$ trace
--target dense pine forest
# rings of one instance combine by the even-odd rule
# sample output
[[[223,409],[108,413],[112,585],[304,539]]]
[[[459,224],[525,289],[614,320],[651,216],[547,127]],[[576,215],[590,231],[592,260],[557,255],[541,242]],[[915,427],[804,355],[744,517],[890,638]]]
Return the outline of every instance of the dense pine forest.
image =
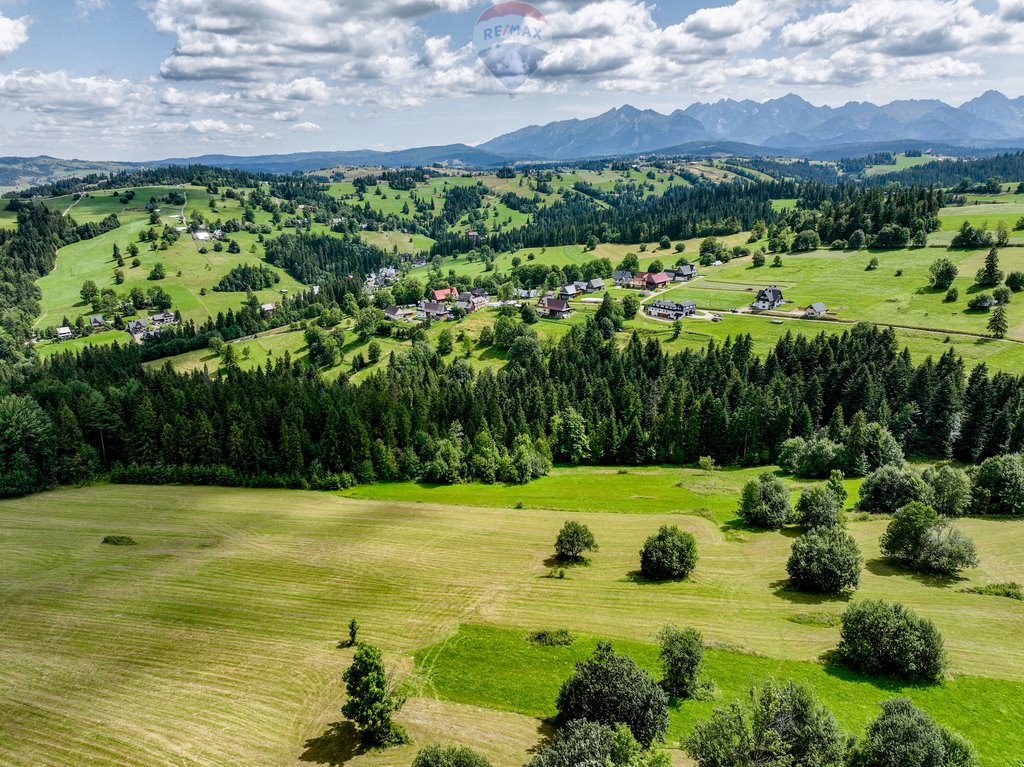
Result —
[[[786,441],[799,436],[821,453],[819,472],[839,469],[856,474],[903,462],[903,454],[977,461],[1024,447],[1024,390],[1020,376],[988,375],[981,365],[967,381],[962,363],[951,353],[915,366],[897,347],[892,332],[861,325],[841,336],[785,337],[764,360],[756,357],[746,336],[703,351],[666,355],[655,340],[643,344],[634,336],[622,350],[593,323],[575,328],[545,357],[535,337],[524,331],[510,348],[508,365],[499,372],[474,372],[461,360],[447,364],[423,343],[359,385],[326,382],[305,364],[281,362],[249,373],[232,367],[222,376],[143,370],[141,350],[135,346],[91,349],[57,356],[8,382],[11,393],[0,401],[0,431],[4,436],[2,491],[7,495],[85,479],[108,470],[116,480],[328,487],[382,479],[416,478],[441,484],[468,480],[523,482],[547,472],[552,462],[617,464],[692,463],[706,455],[719,464],[757,465],[777,461]]]

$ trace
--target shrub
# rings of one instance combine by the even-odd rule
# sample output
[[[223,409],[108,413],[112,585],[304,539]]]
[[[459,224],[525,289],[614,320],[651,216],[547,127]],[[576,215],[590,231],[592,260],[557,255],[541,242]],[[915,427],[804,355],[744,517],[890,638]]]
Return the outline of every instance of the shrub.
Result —
[[[684,746],[699,767],[735,767],[750,765],[798,765],[820,767],[843,767],[847,740],[840,730],[832,713],[817,697],[811,688],[790,682],[783,685],[771,679],[752,687],[746,697],[716,709],[710,719],[698,722],[692,734],[684,742]]]
[[[944,290],[950,287],[958,274],[958,269],[948,258],[940,258],[933,262],[929,269],[929,275],[930,283],[934,288]]]
[[[796,506],[797,517],[803,525],[809,528],[827,528],[839,524],[841,517],[840,503],[830,485],[817,485],[806,489],[802,492]]]
[[[829,476],[832,471],[843,465],[844,453],[843,446],[827,438],[815,438],[808,441],[805,448],[800,456],[797,472],[798,476],[812,478],[823,478]]]
[[[696,541],[692,534],[682,531],[676,526],[661,526],[658,533],[647,539],[640,553],[641,571],[644,577],[653,580],[684,580],[694,569],[698,560]]]
[[[862,484],[860,492],[859,508],[864,511],[875,513],[892,513],[911,502],[918,501],[926,502],[930,500],[930,489],[919,475],[912,470],[889,465],[881,467],[868,476]]]
[[[970,567],[976,567],[979,563],[974,542],[953,523],[943,519],[940,524],[932,527],[926,531],[920,542],[918,551],[912,565],[917,570],[945,575],[951,575]]]
[[[947,662],[942,638],[935,626],[930,620],[920,617],[899,603],[890,603],[880,600],[866,600],[850,606],[843,615],[838,656],[846,666],[866,674],[890,676],[916,681],[938,681],[944,672]]]
[[[137,542],[129,536],[119,535],[107,535],[102,540],[102,544],[118,546],[130,546],[137,545]]]
[[[921,502],[913,502],[898,510],[880,540],[882,552],[889,557],[902,560],[912,560],[915,556],[921,540],[927,530],[940,523],[935,509]]]
[[[848,589],[855,590],[859,585],[861,566],[860,550],[852,536],[841,527],[835,526],[828,528],[811,530],[794,541],[787,565],[787,571],[793,586],[802,591],[814,593],[834,594]]]
[[[931,490],[931,504],[941,516],[952,517],[962,516],[967,512],[971,498],[971,482],[966,472],[948,464],[938,467],[928,467],[921,477]]]
[[[792,512],[789,489],[781,480],[768,471],[760,475],[758,479],[748,482],[743,489],[738,513],[742,520],[750,525],[767,528],[777,528],[786,524],[790,519]]]
[[[435,744],[431,744],[420,750],[414,759],[411,767],[491,767],[490,762],[480,755],[468,748],[462,747],[455,747],[443,748]]]
[[[575,642],[575,637],[568,629],[557,629],[553,630],[541,630],[533,632],[529,635],[530,641],[542,646],[570,646]]]
[[[556,732],[550,743],[541,747],[526,767],[604,767],[611,752],[614,734],[612,728],[606,725],[581,719],[577,719],[569,722]]]
[[[981,586],[976,586],[963,589],[963,593],[1003,597],[1018,600],[1024,600],[1024,590],[1020,583],[1014,582],[988,584]]]
[[[990,294],[984,293],[978,293],[970,298],[968,301],[968,308],[973,311],[987,311],[994,303],[994,299]]]
[[[704,653],[704,645],[701,633],[693,628],[680,629],[672,625],[666,625],[659,634],[660,656],[663,673],[662,687],[671,695],[680,698],[694,698],[700,688],[699,675]]]
[[[563,684],[559,692],[557,704],[560,721],[567,722],[582,719],[611,727],[617,724],[625,724],[637,740],[646,748],[653,742],[663,738],[668,725],[668,702],[665,692],[631,658],[614,652],[610,644],[601,642],[592,657],[577,664],[573,673]]]
[[[584,552],[597,551],[599,547],[591,530],[585,524],[570,520],[565,522],[556,539],[555,546],[556,555],[559,559],[577,561],[582,560]]]
[[[951,287],[947,292],[943,300],[948,303],[953,303],[959,300],[959,290],[955,287]]]
[[[1024,515],[1024,458],[1019,454],[988,457],[980,466],[975,477],[972,495],[972,511],[977,514]]]
[[[854,746],[849,762],[852,767],[976,767],[978,761],[973,746],[960,735],[940,726],[925,712],[919,709],[907,698],[893,698],[882,703],[882,712],[868,727],[864,738]]]

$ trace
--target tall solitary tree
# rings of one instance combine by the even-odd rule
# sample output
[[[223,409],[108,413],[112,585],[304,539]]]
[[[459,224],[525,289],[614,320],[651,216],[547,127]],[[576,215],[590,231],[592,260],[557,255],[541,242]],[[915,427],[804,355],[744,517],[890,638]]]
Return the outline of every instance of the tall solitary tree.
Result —
[[[400,710],[404,700],[396,695],[393,681],[385,670],[380,650],[369,644],[361,643],[357,646],[352,665],[344,672],[343,679],[346,684],[348,699],[342,710],[343,715],[355,722],[365,744],[371,746],[390,746],[408,742],[408,737],[402,728],[392,721],[392,716]]]
[[[998,250],[993,247],[989,251],[985,259],[984,265],[976,274],[976,283],[983,287],[994,287],[1000,284],[1004,278],[1004,274],[999,268]]]
[[[994,338],[1001,339],[1005,337],[1009,327],[1004,305],[1000,304],[995,309],[988,320],[987,328]]]
[[[585,524],[569,519],[563,526],[556,539],[555,546],[556,556],[560,559],[572,561],[579,561],[583,556],[585,552],[598,550],[598,545],[592,532]]]

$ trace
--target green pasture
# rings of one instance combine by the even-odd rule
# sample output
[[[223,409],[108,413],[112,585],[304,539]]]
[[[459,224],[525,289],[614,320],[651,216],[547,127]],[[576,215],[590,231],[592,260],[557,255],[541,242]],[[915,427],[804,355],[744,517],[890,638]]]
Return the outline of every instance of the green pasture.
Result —
[[[896,598],[934,620],[945,636],[954,678],[937,687],[907,689],[838,672],[817,662],[838,640],[829,618],[845,609],[846,600],[808,597],[786,589],[785,563],[795,530],[761,534],[732,526],[729,511],[749,470],[708,475],[689,469],[636,470],[625,474],[594,468],[557,471],[551,478],[523,488],[466,486],[453,502],[429,487],[380,485],[381,501],[319,493],[188,487],[94,486],[0,502],[0,716],[4,723],[0,763],[14,767],[74,764],[152,765],[301,764],[409,765],[417,746],[434,741],[475,744],[499,767],[521,765],[543,736],[556,689],[573,664],[601,637],[653,668],[652,637],[667,622],[698,627],[711,645],[707,669],[727,701],[751,680],[769,674],[813,683],[852,733],[860,729],[886,695],[909,694],[941,720],[973,737],[988,767],[1008,766],[1021,751],[1024,613],[1016,601],[961,593],[965,586],[1024,579],[1021,521],[964,519],[961,526],[977,543],[982,565],[956,580],[921,579],[893,567],[878,555],[883,518],[848,523],[867,561],[858,598]],[[336,647],[353,615],[361,622],[360,638],[378,645],[412,697],[399,717],[418,744],[384,753],[361,754],[346,726],[335,727],[345,695],[341,677],[352,651]],[[689,581],[656,585],[636,581],[637,553],[645,537],[669,522],[697,536],[701,561]],[[589,524],[601,546],[588,566],[569,568],[565,579],[549,578],[553,537],[569,517]],[[539,651],[524,642],[526,631],[561,627],[580,633],[579,644],[565,650]],[[685,732],[708,704],[682,704],[673,713],[673,737]],[[138,546],[106,547],[100,540],[109,534],[131,535]],[[574,490],[557,484],[579,474]]]

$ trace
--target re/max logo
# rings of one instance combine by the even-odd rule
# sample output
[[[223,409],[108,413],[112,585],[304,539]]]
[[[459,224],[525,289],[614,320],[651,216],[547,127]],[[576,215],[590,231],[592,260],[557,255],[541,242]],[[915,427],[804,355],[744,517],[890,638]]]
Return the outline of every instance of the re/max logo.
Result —
[[[496,40],[516,36],[539,40],[542,40],[542,31],[540,27],[531,28],[529,25],[509,24],[485,28],[483,31],[483,40]]]

